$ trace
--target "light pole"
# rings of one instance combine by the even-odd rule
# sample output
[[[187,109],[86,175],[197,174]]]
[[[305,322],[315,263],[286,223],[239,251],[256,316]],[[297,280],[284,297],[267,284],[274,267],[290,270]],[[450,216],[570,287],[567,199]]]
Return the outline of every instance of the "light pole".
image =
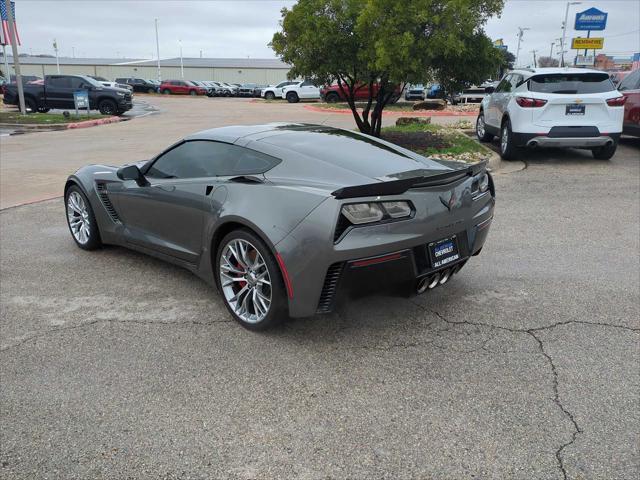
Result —
[[[19,60],[19,56],[17,46],[17,36],[15,30],[15,22],[12,5],[10,0],[5,0],[5,6],[8,18],[9,36],[12,51],[12,55],[17,87],[19,108],[22,115],[26,115],[26,108]],[[9,82],[11,79],[10,72],[7,72]]]
[[[565,59],[564,59],[566,40],[566,35],[568,16],[569,9],[570,5],[577,5],[583,3],[575,1],[573,2],[567,2],[566,7],[564,21],[562,25],[562,29],[561,50],[561,62],[560,66],[563,67],[565,66]]]
[[[161,81],[161,77],[160,56],[159,46],[158,25],[158,20],[156,17],[155,22],[155,30],[156,40],[157,62],[157,79],[160,83]]]
[[[514,65],[516,68],[519,64],[518,61],[519,59],[519,55],[522,37],[523,37],[523,32],[526,30],[530,30],[530,28],[528,27],[518,27],[518,41],[516,57]]]
[[[181,78],[184,79],[184,72],[183,59],[182,44],[181,40],[179,40],[180,54],[180,64],[181,74]]]
[[[54,39],[53,44],[53,46],[55,53],[56,58],[57,74],[60,74],[59,60],[58,55],[58,48],[57,41],[58,40]]]
[[[549,57],[552,58],[553,58],[553,48],[555,44],[555,42],[551,42],[550,53]]]

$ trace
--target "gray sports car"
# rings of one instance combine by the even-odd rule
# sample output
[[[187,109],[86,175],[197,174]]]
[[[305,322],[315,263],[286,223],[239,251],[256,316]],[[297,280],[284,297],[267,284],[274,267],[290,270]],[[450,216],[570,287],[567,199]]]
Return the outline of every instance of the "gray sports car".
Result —
[[[406,284],[417,294],[446,283],[472,255],[478,255],[485,241],[493,215],[495,195],[492,179],[484,164],[473,165],[429,159],[382,140],[350,131],[309,124],[269,124],[217,128],[190,135],[150,160],[118,167],[99,165],[85,166],[67,179],[64,195],[69,228],[78,246],[89,251],[105,244],[121,245],[183,266],[218,288],[231,315],[246,328],[263,329],[288,316],[302,317],[331,311],[338,295],[350,286]]]

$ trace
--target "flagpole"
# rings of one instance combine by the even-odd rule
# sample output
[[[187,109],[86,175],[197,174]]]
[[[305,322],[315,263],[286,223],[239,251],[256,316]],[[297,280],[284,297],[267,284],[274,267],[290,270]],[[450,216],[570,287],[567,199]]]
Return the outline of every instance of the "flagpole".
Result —
[[[15,29],[14,28],[14,19],[12,6],[10,0],[5,0],[8,18],[9,34],[11,43],[13,58],[19,101],[20,112],[24,115],[26,115],[26,111],[23,87],[22,82],[17,45]]]
[[[160,55],[159,45],[158,26],[158,20],[156,17],[155,22],[156,46],[157,52],[157,79],[160,83],[161,81],[161,76]]]
[[[2,46],[4,62],[5,72],[6,77],[7,75],[7,82],[10,82],[11,78],[11,72],[10,74],[8,59],[6,51],[6,46],[4,43]]]
[[[53,45],[56,57],[57,74],[60,74],[60,69],[58,55],[58,51],[57,40],[55,39],[54,38]]]

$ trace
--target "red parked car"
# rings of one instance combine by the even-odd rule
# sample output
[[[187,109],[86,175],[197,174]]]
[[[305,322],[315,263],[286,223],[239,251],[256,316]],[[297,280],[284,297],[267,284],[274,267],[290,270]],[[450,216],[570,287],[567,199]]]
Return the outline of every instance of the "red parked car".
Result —
[[[628,74],[621,82],[618,89],[626,98],[624,109],[623,133],[629,135],[640,136],[640,68]]]
[[[346,101],[346,98],[343,94],[338,84],[334,84],[329,86],[325,86],[320,89],[320,95],[323,100],[328,103],[334,103],[340,101]],[[359,87],[355,92],[355,101],[366,101],[369,97],[369,86],[367,84]],[[390,103],[395,103],[400,97],[402,93],[400,87],[397,87],[392,98],[391,98]],[[378,92],[379,84],[375,83],[373,85],[373,93],[374,99]],[[349,88],[343,83],[343,87],[346,93]]]
[[[167,94],[187,94],[195,96],[196,95],[206,95],[208,90],[195,84],[189,81],[181,80],[166,80],[161,83],[159,89],[160,93]]]

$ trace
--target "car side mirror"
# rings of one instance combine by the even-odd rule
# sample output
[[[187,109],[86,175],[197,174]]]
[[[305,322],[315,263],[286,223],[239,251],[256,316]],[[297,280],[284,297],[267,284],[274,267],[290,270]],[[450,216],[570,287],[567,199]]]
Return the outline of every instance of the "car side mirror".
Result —
[[[495,87],[491,86],[489,86],[485,88],[485,93],[490,94],[494,92],[495,91]]]
[[[117,177],[122,180],[134,180],[140,186],[144,186],[149,184],[146,179],[136,164],[122,167],[117,170]]]

